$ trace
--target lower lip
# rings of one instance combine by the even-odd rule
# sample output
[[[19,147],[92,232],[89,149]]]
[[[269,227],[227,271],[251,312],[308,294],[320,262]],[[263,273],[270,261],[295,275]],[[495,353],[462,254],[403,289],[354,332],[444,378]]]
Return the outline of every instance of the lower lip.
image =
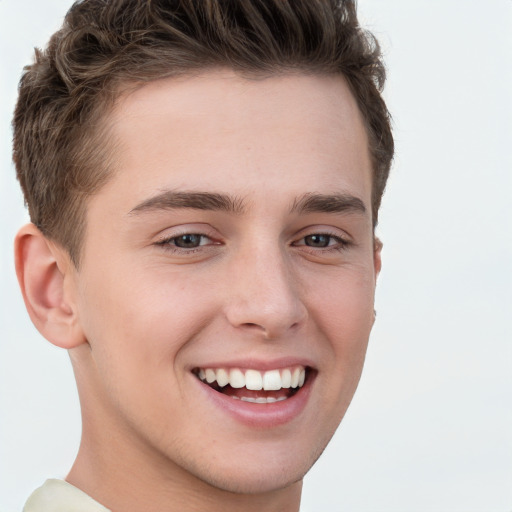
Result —
[[[315,375],[311,372],[302,388],[289,398],[285,400],[263,404],[253,403],[235,399],[216,391],[193,376],[194,379],[201,389],[214,404],[240,422],[251,427],[264,428],[276,427],[290,422],[295,418],[300,415],[305,408],[309,398]]]

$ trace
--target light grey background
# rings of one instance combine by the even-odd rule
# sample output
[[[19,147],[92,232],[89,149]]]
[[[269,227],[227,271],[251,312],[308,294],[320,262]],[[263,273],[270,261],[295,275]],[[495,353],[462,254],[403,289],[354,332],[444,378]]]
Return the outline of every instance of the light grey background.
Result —
[[[386,97],[394,117],[397,157],[382,210],[379,233],[385,244],[383,270],[378,287],[377,318],[360,387],[344,421],[330,446],[306,479],[302,512],[332,511],[367,512],[512,512],[512,155],[512,0],[359,0],[362,22],[376,33],[384,47],[389,73]],[[0,0],[1,103],[0,115],[0,512],[19,511],[28,494],[48,477],[64,477],[75,456],[80,434],[79,408],[68,354],[43,340],[29,322],[15,281],[11,242],[18,227],[27,220],[10,160],[10,121],[21,67],[31,59],[32,47],[44,45],[49,35],[58,27],[70,0]]]

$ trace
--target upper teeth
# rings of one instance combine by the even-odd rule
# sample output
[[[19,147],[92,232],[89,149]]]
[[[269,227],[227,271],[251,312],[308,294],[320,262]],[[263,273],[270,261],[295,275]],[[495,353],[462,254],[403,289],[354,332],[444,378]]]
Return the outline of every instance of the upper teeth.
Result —
[[[210,368],[200,369],[197,376],[208,383],[216,382],[221,388],[228,384],[234,388],[241,388],[245,387],[249,390],[279,390],[283,388],[293,388],[302,387],[304,383],[306,372],[305,368],[301,366],[290,368],[276,369],[263,372],[253,369],[242,370],[238,368],[227,369],[223,368],[214,369]]]

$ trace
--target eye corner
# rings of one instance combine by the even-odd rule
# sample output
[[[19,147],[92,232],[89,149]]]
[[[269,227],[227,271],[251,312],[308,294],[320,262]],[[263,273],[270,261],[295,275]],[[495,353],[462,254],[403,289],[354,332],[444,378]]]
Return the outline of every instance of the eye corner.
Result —
[[[211,230],[187,226],[182,229],[177,229],[167,230],[163,232],[153,241],[152,245],[160,251],[176,257],[188,257],[194,255],[204,254],[207,255],[209,251],[218,246],[223,245],[222,241],[216,233]]]
[[[343,235],[340,233],[319,229],[302,235],[301,237],[294,240],[291,245],[295,247],[305,247],[312,250],[342,250],[354,244],[351,238],[347,235]]]

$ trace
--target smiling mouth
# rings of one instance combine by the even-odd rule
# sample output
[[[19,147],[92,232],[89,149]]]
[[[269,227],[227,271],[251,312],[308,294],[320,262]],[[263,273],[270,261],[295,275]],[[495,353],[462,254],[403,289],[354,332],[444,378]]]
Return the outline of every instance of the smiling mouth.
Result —
[[[260,371],[255,369],[223,368],[197,368],[193,370],[194,375],[202,382],[214,390],[233,399],[259,404],[265,404],[283,401],[292,397],[303,387],[311,373],[311,369],[300,365],[291,367],[266,371]]]

